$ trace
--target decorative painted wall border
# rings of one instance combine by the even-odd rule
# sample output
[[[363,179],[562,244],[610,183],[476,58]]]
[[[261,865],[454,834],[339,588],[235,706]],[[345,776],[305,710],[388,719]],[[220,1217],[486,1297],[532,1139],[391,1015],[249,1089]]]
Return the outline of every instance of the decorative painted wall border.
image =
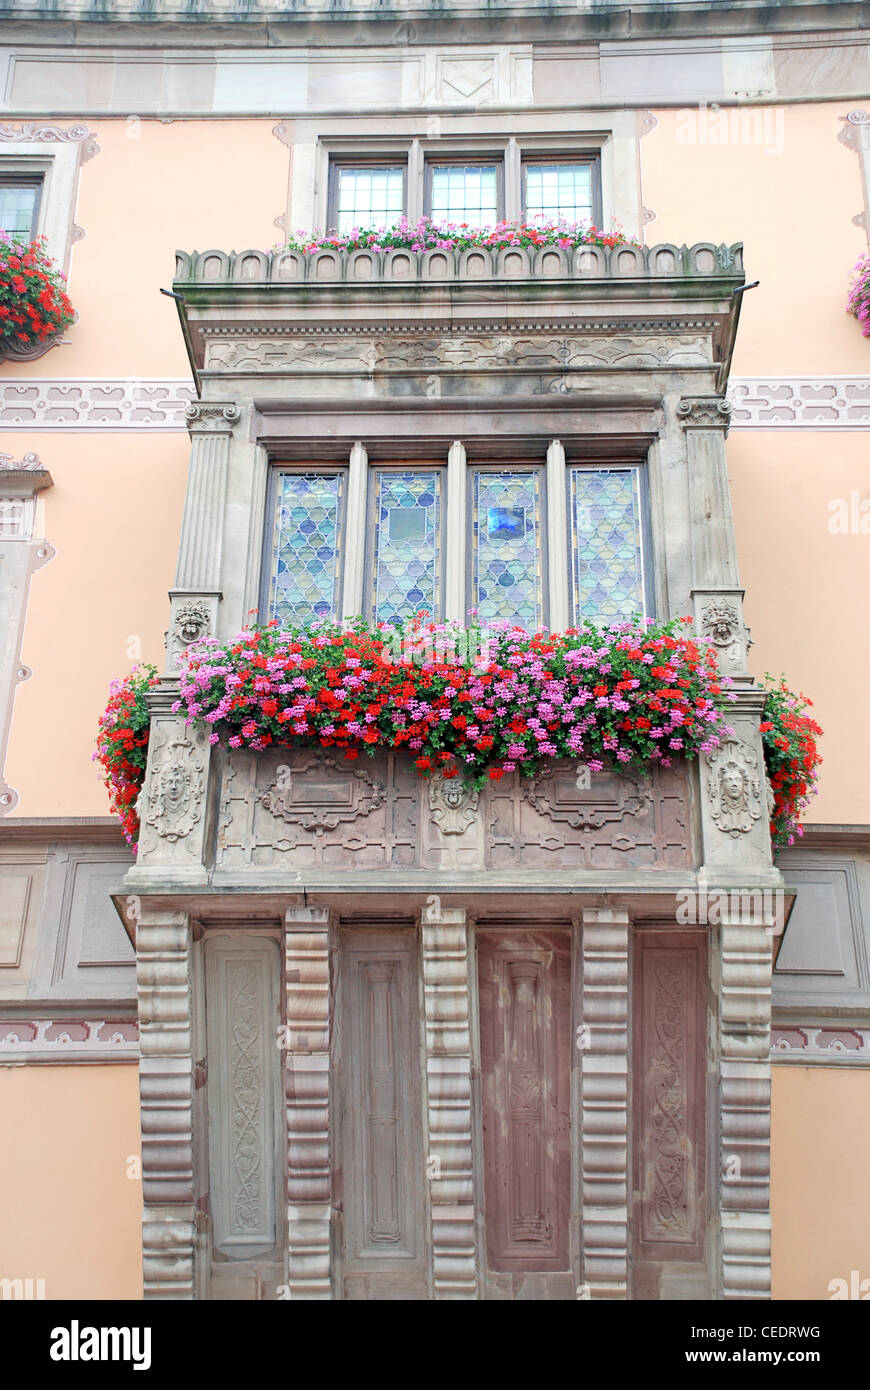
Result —
[[[137,1062],[139,1057],[139,1028],[135,1019],[35,1018],[0,1018],[0,1065],[15,1062]]]
[[[82,432],[185,432],[187,425],[184,412],[196,393],[192,382],[183,378],[155,379],[131,378],[17,378],[0,384],[0,430]],[[862,376],[784,377],[732,377],[728,389],[731,429],[870,430],[870,375]]]
[[[771,1062],[776,1063],[822,1063],[829,1065],[870,1066],[870,1028],[860,1028],[802,1025],[773,1027],[771,1034]]]
[[[771,376],[749,378],[731,377],[727,394],[732,406],[731,428],[782,429],[792,428],[863,430],[870,429],[870,376],[846,376],[800,377]]]
[[[80,432],[155,431],[185,432],[187,427],[184,412],[196,393],[190,379],[92,378],[17,378],[0,384],[0,429]]]

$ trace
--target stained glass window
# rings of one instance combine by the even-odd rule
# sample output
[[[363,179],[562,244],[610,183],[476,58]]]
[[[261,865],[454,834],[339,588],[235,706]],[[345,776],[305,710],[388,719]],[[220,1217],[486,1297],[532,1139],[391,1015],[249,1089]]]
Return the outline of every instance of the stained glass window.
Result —
[[[525,165],[525,214],[527,219],[540,218],[548,222],[563,219],[570,223],[593,221],[593,201],[592,164],[588,162],[566,163],[545,162],[547,163]]]
[[[40,180],[10,179],[0,180],[0,228],[8,234],[24,240],[31,240],[36,235],[36,218],[41,188]]]
[[[541,562],[540,474],[538,470],[516,471],[492,471],[480,469],[472,471],[471,606],[483,620],[503,619],[520,624],[528,630],[533,630],[543,622],[543,591]]]
[[[276,478],[276,499],[272,554],[269,618],[278,618],[282,625],[306,624],[319,617],[338,616],[340,612],[341,554],[341,532],[343,524],[343,474],[279,472]]]
[[[590,469],[570,468],[570,511],[574,622],[587,618],[606,621],[644,612],[644,566],[639,473],[637,469]]]
[[[401,471],[384,469],[374,471],[374,533],[370,607],[375,621],[401,622],[423,610],[436,619],[441,616],[441,588],[442,578],[441,475],[437,470]]]
[[[436,224],[465,223],[474,228],[495,226],[499,220],[497,165],[469,165],[449,164],[431,166],[431,218]]]
[[[380,167],[362,165],[355,167],[337,166],[336,171],[336,187],[334,215],[332,220],[338,235],[346,235],[355,228],[363,229],[393,227],[401,218],[404,211],[404,171],[402,166]]]

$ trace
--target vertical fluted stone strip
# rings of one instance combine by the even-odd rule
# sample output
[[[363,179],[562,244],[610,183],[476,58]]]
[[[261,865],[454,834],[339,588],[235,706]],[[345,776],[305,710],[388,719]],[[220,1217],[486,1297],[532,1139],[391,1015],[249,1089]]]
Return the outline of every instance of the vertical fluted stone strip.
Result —
[[[233,404],[194,402],[187,409],[186,416],[191,434],[191,452],[175,588],[192,591],[218,591],[221,586],[221,557],[229,455],[230,435],[240,416],[240,409]]]
[[[447,485],[447,523],[445,541],[447,560],[445,571],[445,616],[448,621],[454,621],[464,626],[466,622],[466,566],[465,559],[467,464],[466,449],[459,440],[453,442],[448,452]]]
[[[628,1246],[628,913],[622,909],[588,908],[583,911],[583,980],[582,993],[583,1035],[581,1092],[582,1220],[585,1289],[589,1298],[623,1299],[627,1297]]]
[[[141,904],[136,937],[140,1056],[139,1068],[142,1148],[144,1297],[149,1298],[192,1298],[194,1294],[194,1203],[192,1118],[193,1110],[193,1066],[191,1032],[190,933],[187,913],[150,908],[146,898]]]
[[[744,921],[724,922],[720,929],[721,956],[720,1017],[720,1126],[721,1144],[720,1193],[722,1244],[722,1296],[727,1299],[757,1299],[770,1297],[770,1083],[771,933],[761,925],[747,925]]]
[[[473,1185],[471,1060],[469,962],[466,915],[463,909],[427,909],[422,918],[423,965],[429,1152],[427,1169],[430,1179],[434,1295],[436,1299],[473,1299],[477,1297],[477,1248]]]
[[[725,451],[725,438],[730,417],[730,405],[720,397],[689,397],[680,401],[677,407],[678,418],[685,431],[692,543],[693,589],[718,586],[735,589],[739,586],[736,545]]]
[[[326,1299],[332,1298],[332,1201],[330,1148],[330,1043],[332,1010],[329,950],[329,917],[326,909],[293,906],[287,910],[285,921],[286,1048],[285,1069],[288,1187],[288,1282],[291,1298]]]

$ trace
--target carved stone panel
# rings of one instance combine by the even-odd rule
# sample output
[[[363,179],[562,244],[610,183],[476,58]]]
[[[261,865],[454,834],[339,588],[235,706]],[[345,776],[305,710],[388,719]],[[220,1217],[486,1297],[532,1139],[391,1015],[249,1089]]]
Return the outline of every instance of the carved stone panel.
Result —
[[[351,762],[329,751],[285,748],[259,754],[239,750],[228,757],[224,766],[216,859],[218,868],[371,869],[414,865],[417,861],[417,811],[420,792],[414,768],[391,753]]]
[[[159,718],[152,721],[147,778],[140,800],[141,827],[137,867],[147,867],[168,864],[193,868],[201,863],[210,749],[207,734],[203,729],[188,729],[181,718]]]
[[[689,832],[686,775],[682,768],[657,769],[648,780],[606,771],[590,776],[567,759],[547,765],[535,777],[506,779],[490,792],[487,825],[487,867],[561,868],[582,867],[610,868],[675,867],[689,863]]]
[[[280,1015],[278,1005],[279,955],[277,942],[262,937],[233,939],[222,935],[205,940],[209,1137],[209,1192],[215,1254],[240,1261],[274,1250],[278,1242],[277,1165],[280,1054],[276,1044]]]
[[[478,939],[483,1123],[485,1214],[488,1267],[493,1271],[547,1271],[569,1269],[571,1009],[570,1004],[570,937],[568,932],[489,932],[481,932]]]
[[[635,966],[634,1132],[636,1213],[635,1234],[635,1263],[697,1262],[703,1259],[705,1214],[706,1040],[705,1011],[706,971],[705,934],[640,933],[636,939]],[[653,1293],[654,1272],[646,1272],[633,1296],[667,1296],[661,1286]]]
[[[420,1059],[416,945],[413,932],[361,931],[356,929],[342,932],[340,1038],[342,1103],[338,1162],[341,1170],[344,1235],[344,1297],[355,1299],[426,1297],[423,1228],[424,1155],[421,1128]]]
[[[765,811],[765,798],[762,791],[763,782],[755,752],[739,738],[726,741],[708,760],[706,777],[711,818],[721,832],[735,838],[750,831]]]

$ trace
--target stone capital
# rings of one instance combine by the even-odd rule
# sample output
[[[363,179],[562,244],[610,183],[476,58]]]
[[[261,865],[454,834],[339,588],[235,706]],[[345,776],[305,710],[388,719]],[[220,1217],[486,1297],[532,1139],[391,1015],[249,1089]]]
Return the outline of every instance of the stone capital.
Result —
[[[196,400],[191,402],[185,409],[184,414],[188,429],[192,436],[198,434],[230,434],[236,424],[240,421],[242,413],[240,407],[235,402],[205,401]]]
[[[727,433],[732,411],[731,404],[722,396],[684,397],[678,403],[676,409],[677,418],[684,429],[724,429]]]

